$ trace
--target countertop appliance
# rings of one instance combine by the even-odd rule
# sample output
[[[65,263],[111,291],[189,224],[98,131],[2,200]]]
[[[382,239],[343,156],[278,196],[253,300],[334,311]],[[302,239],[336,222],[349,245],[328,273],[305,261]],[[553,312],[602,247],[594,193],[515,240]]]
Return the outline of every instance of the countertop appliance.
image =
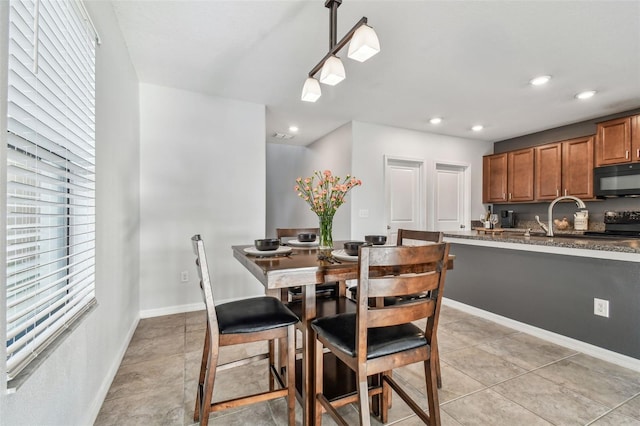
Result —
[[[513,210],[501,210],[500,215],[500,223],[502,228],[515,228],[515,214]]]
[[[640,196],[640,163],[628,163],[624,164],[596,167],[594,170],[594,195],[599,198],[629,196]]]
[[[603,232],[589,231],[585,232],[584,235],[595,236],[602,236],[614,238],[640,238],[640,211],[605,211],[604,218],[605,229]]]

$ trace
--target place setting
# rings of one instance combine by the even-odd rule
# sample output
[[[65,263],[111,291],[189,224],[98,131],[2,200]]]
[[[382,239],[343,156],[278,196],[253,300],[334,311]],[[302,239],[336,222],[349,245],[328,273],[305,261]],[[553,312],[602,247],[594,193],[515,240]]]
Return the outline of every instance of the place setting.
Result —
[[[285,245],[290,246],[296,248],[313,248],[319,246],[319,242],[315,233],[299,233],[296,238],[290,239],[284,242]]]
[[[292,251],[292,247],[283,246],[280,244],[280,240],[276,238],[269,238],[267,239],[256,239],[254,242],[254,246],[244,248],[243,251],[249,255],[260,258],[266,257],[285,256],[289,255]]]
[[[358,262],[358,253],[359,247],[382,245],[386,244],[387,237],[383,235],[365,235],[365,241],[348,241],[343,244],[343,249],[333,250],[331,253],[331,257],[341,261]]]

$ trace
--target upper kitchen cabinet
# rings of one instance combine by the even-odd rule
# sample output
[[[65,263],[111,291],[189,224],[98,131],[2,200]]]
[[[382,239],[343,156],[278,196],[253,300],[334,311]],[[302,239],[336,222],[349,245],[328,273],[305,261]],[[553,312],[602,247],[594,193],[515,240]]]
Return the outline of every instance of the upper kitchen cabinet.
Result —
[[[508,192],[507,198],[509,202],[524,201],[534,201],[534,148],[529,148],[520,150],[508,152],[507,184]]]
[[[626,163],[634,161],[640,161],[640,116],[636,116],[621,118],[599,123],[597,126],[597,132],[595,162],[597,166]]]
[[[535,198],[539,200],[544,200],[548,199],[552,200],[558,197],[562,190],[562,143],[554,143],[535,147]]]
[[[507,202],[507,153],[502,154],[496,154],[483,157],[483,203],[488,203]]]
[[[561,195],[571,195],[581,198],[593,198],[593,155],[594,137],[584,137],[535,147],[535,200],[552,200]]]
[[[573,139],[562,142],[562,195],[571,195],[583,199],[590,199],[594,197],[593,188],[594,146],[594,136]]]

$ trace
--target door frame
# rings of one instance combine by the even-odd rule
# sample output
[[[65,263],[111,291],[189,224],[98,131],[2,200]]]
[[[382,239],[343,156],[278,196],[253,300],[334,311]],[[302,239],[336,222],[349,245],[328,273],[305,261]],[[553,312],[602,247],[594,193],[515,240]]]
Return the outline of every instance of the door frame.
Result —
[[[384,186],[385,222],[385,226],[388,227],[391,220],[390,205],[389,200],[390,196],[389,191],[389,166],[393,163],[409,163],[417,166],[419,176],[417,193],[418,195],[418,210],[419,225],[418,229],[424,229],[427,222],[426,219],[427,215],[426,202],[426,171],[425,173],[426,164],[424,158],[417,158],[398,156],[384,155],[384,173],[383,182]]]
[[[428,205],[428,223],[429,229],[436,230],[436,207],[437,181],[436,177],[439,166],[448,166],[462,169],[463,177],[463,191],[464,191],[462,204],[463,206],[463,223],[465,228],[460,230],[470,230],[471,212],[471,164],[466,162],[461,162],[446,160],[434,160],[432,164],[431,176],[429,188],[430,192],[428,199],[432,201]]]

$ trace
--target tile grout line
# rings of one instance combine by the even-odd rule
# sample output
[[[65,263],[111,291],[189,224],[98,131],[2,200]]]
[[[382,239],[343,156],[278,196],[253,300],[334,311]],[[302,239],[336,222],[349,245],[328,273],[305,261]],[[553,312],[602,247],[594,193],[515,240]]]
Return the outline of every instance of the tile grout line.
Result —
[[[637,397],[640,397],[640,392],[638,392],[638,393],[632,396],[615,406],[596,418],[591,421],[584,426],[588,426],[592,424],[598,420],[611,413],[615,410]]]

